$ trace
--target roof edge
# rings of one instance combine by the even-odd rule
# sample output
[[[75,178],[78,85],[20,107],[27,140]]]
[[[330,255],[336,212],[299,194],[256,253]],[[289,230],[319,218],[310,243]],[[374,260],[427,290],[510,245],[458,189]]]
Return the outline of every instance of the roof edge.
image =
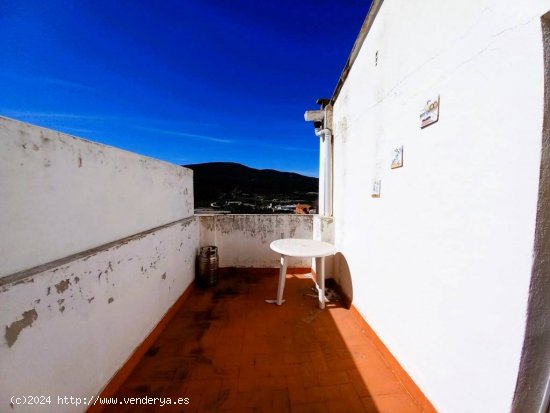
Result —
[[[330,102],[333,105],[337,99],[343,85],[357,57],[366,37],[368,34],[384,0],[373,0],[373,1],[353,46],[333,93]]]

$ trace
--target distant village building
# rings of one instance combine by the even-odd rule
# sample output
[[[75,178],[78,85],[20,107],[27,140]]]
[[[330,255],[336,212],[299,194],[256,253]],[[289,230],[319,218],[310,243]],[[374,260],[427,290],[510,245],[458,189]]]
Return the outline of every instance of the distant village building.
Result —
[[[312,207],[312,206],[308,204],[304,204],[298,203],[295,208],[295,213],[298,214],[309,214]]]
[[[278,212],[294,212],[295,208],[295,204],[277,204],[273,206],[273,211]]]

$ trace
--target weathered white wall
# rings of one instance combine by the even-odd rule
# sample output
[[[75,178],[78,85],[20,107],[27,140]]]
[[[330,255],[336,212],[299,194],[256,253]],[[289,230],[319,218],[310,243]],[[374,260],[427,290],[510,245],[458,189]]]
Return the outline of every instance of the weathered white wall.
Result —
[[[200,215],[200,246],[214,245],[218,246],[219,260],[219,267],[241,267],[274,268],[279,266],[280,256],[269,248],[270,243],[275,240],[283,238],[305,238],[312,239],[313,233],[313,215],[274,214],[270,215],[243,215]],[[290,262],[290,267],[302,267],[307,268],[312,266],[311,259],[292,258]]]
[[[0,117],[0,277],[42,264],[192,215],[193,206],[191,170],[39,127]]]
[[[79,258],[0,287],[0,325],[3,329],[0,341],[0,411],[29,412],[84,412],[87,406],[63,406],[57,404],[57,396],[88,398],[97,395],[190,284],[193,280],[196,249],[198,242],[198,226],[194,216],[176,223],[126,240],[84,255]],[[10,396],[51,395],[51,405],[10,407]]]
[[[465,0],[460,2],[385,0],[334,106],[334,190],[335,242],[338,249],[336,269],[345,268],[351,275],[353,303],[440,412],[509,412],[514,391],[523,340],[529,283],[531,274],[539,176],[543,112],[543,54],[540,18],[549,8],[548,1]],[[441,96],[439,122],[420,130],[419,115],[426,100]],[[390,170],[392,148],[404,144],[404,167]],[[370,198],[373,180],[381,178],[381,199]]]
[[[8,119],[0,118],[0,273],[0,323],[2,330],[0,341],[0,411],[83,412],[87,406],[59,406],[57,396],[88,398],[97,395],[193,281],[196,254],[199,242],[199,226],[193,214],[192,171],[183,168]],[[51,405],[10,407],[10,396],[51,395]]]

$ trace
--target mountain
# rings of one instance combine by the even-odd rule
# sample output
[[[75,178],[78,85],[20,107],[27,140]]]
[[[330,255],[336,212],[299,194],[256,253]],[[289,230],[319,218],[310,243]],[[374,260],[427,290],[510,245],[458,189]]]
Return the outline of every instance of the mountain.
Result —
[[[307,177],[296,173],[282,172],[270,169],[254,169],[238,163],[224,162],[210,162],[212,163],[192,164],[183,166],[192,169],[194,173],[194,193],[196,206],[205,205],[220,200],[238,200],[244,198],[248,199],[256,197],[268,198],[273,197],[288,199],[301,199],[305,200],[316,199],[316,194],[318,190],[318,178]]]

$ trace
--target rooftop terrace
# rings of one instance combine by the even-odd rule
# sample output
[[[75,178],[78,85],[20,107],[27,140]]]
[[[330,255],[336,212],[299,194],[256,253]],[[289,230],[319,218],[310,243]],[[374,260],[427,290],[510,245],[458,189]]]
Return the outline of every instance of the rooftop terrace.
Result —
[[[226,272],[216,287],[204,290],[195,288],[116,393],[118,401],[126,397],[154,397],[189,398],[189,405],[168,408],[157,405],[109,406],[104,412],[167,411],[202,412],[324,412],[413,413],[422,411],[407,392],[352,311],[345,308],[341,300],[332,300],[325,310],[319,310],[315,296],[311,298],[313,284],[303,270],[289,270],[285,294],[286,302],[280,307],[265,303],[263,299],[272,297],[276,292],[277,275],[253,269]]]

